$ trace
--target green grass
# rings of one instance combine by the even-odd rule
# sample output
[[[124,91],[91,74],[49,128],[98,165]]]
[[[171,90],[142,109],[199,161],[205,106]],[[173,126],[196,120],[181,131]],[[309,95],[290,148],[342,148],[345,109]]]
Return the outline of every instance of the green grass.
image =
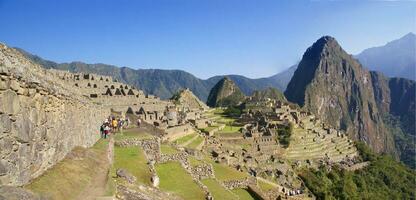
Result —
[[[235,195],[231,192],[227,190],[222,186],[214,179],[205,179],[201,181],[204,185],[208,187],[208,189],[214,198],[215,199],[221,199],[228,200],[237,199],[237,196]]]
[[[275,189],[276,187],[266,182],[260,181],[258,181],[258,185],[261,189],[261,190],[265,192],[271,190]]]
[[[119,168],[123,168],[130,172],[130,173],[136,177],[138,182],[149,185],[151,184],[150,177],[151,179],[151,174],[147,165],[147,161],[145,157],[144,153],[142,149],[138,147],[118,147],[114,146],[114,161],[112,171],[112,176],[115,176],[115,171]]]
[[[225,165],[217,163],[211,160],[207,161],[209,162],[213,165],[214,169],[214,173],[216,178],[221,181],[235,180],[239,180],[244,179],[249,176],[246,173],[238,171],[237,170]]]
[[[73,149],[70,155],[75,157],[67,157],[58,163],[39,177],[35,179],[29,184],[25,186],[25,188],[49,198],[50,199],[78,199],[78,195],[80,195],[94,177],[97,176],[97,173],[106,169],[107,157],[106,151],[108,143],[108,140],[103,140],[101,139],[92,147],[88,149],[77,147]]]
[[[200,129],[202,130],[201,131],[205,132],[209,132],[219,127],[217,126],[209,126],[205,128]]]
[[[243,127],[239,126],[231,125],[227,125],[219,132],[224,133],[230,133],[239,132],[239,130]]]
[[[174,154],[178,153],[178,150],[171,146],[167,144],[162,144],[161,147],[161,153],[168,155]]]
[[[180,145],[181,144],[185,143],[194,137],[195,137],[196,133],[192,133],[192,134],[187,135],[179,138],[174,141],[176,143]]]
[[[194,157],[193,156],[189,156],[188,159],[189,164],[194,167],[203,163],[203,161],[198,160]]]
[[[204,138],[200,136],[199,135],[196,139],[186,146],[189,148],[195,149],[197,147],[204,141]]]
[[[160,183],[159,187],[163,190],[175,193],[185,199],[205,199],[205,196],[203,192],[199,187],[192,179],[192,178],[182,167],[178,162],[170,162],[162,164],[158,164],[155,166],[157,173],[160,178]]]
[[[232,192],[238,196],[240,200],[253,200],[257,199],[253,197],[247,190],[243,189],[239,189],[241,188],[232,190]]]
[[[132,131],[127,130],[122,133],[120,132],[115,134],[114,137],[116,141],[120,141],[126,139],[138,138],[139,139],[149,139],[153,137],[153,136],[149,134],[144,132]]]

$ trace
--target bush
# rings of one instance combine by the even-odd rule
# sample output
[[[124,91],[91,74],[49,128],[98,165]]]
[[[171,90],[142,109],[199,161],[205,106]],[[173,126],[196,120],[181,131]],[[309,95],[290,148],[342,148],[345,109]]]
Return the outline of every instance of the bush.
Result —
[[[232,106],[228,107],[227,108],[224,112],[223,114],[229,117],[238,117],[240,116],[242,112],[240,108]]]
[[[362,155],[363,159],[371,162],[368,166],[362,169],[354,171],[346,171],[335,166],[330,172],[324,166],[318,170],[312,169],[302,169],[299,175],[304,180],[305,184],[315,195],[319,199],[414,199],[416,194],[414,190],[416,187],[415,179],[416,175],[415,171],[396,161],[389,156],[379,156],[375,154],[363,143],[357,143],[357,147]]]
[[[293,130],[293,125],[291,122],[289,125],[281,129],[278,129],[278,133],[277,138],[279,142],[279,143],[283,145],[283,147],[288,147],[290,143],[290,138],[292,134]]]

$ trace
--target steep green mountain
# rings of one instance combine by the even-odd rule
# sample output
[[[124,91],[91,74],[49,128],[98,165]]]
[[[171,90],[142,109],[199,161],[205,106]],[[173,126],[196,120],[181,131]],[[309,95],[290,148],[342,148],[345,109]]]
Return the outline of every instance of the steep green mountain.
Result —
[[[255,91],[250,97],[250,101],[259,101],[267,99],[273,99],[282,101],[286,101],[286,99],[283,93],[280,91],[274,88],[267,88],[267,89]]]
[[[219,81],[211,90],[208,97],[207,101],[207,105],[211,107],[223,107],[234,106],[238,105],[244,101],[245,97],[245,96],[238,87],[230,78],[226,77],[225,77]]]
[[[395,152],[393,137],[388,131],[383,122],[382,116],[378,109],[374,94],[370,72],[363,68],[360,63],[342,49],[336,40],[330,36],[325,36],[316,41],[312,46],[307,49],[285,92],[285,94],[288,100],[299,104],[319,117],[319,118],[333,126],[345,130],[353,139],[364,141],[372,147],[377,152],[388,152],[394,154]]]
[[[371,74],[375,96],[379,110],[383,113],[383,120],[393,135],[395,141],[395,145],[401,160],[413,168],[416,168],[416,151],[414,142],[416,138],[415,121],[415,98],[416,82],[414,81],[402,78],[388,78],[378,72],[371,72]]]
[[[204,80],[198,78],[187,72],[180,70],[141,69],[133,69],[126,67],[120,67],[104,64],[88,64],[80,62],[62,63],[57,63],[43,59],[41,57],[28,53],[22,49],[16,48],[28,58],[44,67],[49,69],[51,68],[76,72],[93,73],[111,76],[122,82],[133,85],[149,94],[153,94],[165,99],[169,98],[178,91],[183,89],[188,88],[201,100],[206,101],[210,90],[216,83],[225,76],[217,76]],[[235,75],[228,75],[228,77],[236,83],[246,95],[251,95],[254,91],[272,87],[284,90],[288,82],[288,78],[291,74],[292,67],[287,70],[273,76],[267,78],[251,79],[243,76]]]
[[[409,79],[416,80],[416,35],[413,33],[408,33],[408,34],[399,39],[390,42],[383,46],[370,48],[365,50],[356,56],[356,57],[364,66],[369,68],[370,70],[379,71],[388,76],[389,77],[400,77]]]

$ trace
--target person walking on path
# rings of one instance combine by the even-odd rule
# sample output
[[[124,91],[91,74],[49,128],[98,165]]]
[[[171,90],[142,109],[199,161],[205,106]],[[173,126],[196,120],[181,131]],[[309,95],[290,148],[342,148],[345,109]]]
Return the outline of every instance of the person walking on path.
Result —
[[[105,140],[108,136],[110,131],[110,128],[108,124],[106,124],[104,128],[104,138]]]
[[[104,138],[104,134],[105,122],[100,126],[100,134],[101,138]]]

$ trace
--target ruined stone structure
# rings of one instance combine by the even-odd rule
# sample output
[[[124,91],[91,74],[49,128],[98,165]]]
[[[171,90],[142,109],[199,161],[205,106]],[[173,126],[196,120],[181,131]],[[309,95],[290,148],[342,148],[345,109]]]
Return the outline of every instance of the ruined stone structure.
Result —
[[[19,52],[4,45],[0,44],[0,131],[0,185],[23,185],[41,174],[62,159],[76,146],[90,147],[99,139],[99,127],[102,120],[110,114],[110,110],[92,102],[80,92],[56,77],[53,72],[46,70],[24,58]]]

